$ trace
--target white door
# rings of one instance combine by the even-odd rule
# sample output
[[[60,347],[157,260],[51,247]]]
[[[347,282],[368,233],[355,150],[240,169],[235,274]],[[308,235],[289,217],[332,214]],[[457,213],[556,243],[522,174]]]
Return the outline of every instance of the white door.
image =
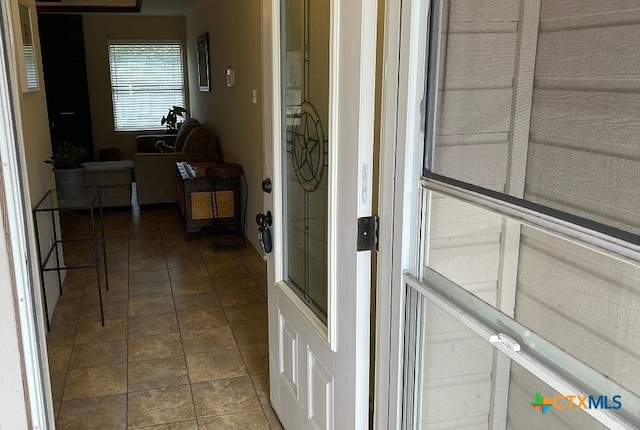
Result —
[[[263,6],[265,114],[265,177],[272,178],[272,193],[265,193],[265,211],[273,214],[272,236],[273,250],[268,256],[270,375],[272,405],[286,429],[365,429],[368,424],[370,277],[370,251],[357,251],[358,218],[371,215],[376,0],[274,0]]]

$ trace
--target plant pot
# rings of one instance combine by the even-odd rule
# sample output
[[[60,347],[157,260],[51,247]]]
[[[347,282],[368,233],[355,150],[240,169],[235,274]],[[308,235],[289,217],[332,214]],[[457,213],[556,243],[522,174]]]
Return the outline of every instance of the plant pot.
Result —
[[[71,195],[80,193],[84,184],[84,175],[85,167],[79,167],[81,168],[69,169],[54,169],[57,190],[60,194]]]

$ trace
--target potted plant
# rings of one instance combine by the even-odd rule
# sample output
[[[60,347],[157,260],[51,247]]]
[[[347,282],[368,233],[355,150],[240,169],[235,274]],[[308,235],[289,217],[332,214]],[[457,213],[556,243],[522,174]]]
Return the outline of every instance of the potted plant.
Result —
[[[81,163],[82,158],[86,155],[86,150],[70,143],[65,142],[53,148],[48,159],[44,160],[44,162],[53,166],[53,170],[55,175],[57,191],[62,194],[78,194],[82,189],[84,182],[84,172],[85,168]]]
[[[185,108],[178,106],[174,106],[169,110],[167,115],[162,117],[161,124],[166,126],[166,133],[177,133],[178,129],[182,123],[182,121],[178,121],[178,117],[184,117],[184,114],[188,112]]]

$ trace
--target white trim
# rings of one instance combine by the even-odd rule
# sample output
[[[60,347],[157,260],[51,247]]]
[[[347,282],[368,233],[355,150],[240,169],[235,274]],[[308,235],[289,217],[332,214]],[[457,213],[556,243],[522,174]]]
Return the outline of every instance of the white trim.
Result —
[[[515,312],[517,275],[520,247],[520,238],[521,224],[509,219],[503,219],[501,231],[500,252],[498,275],[497,298],[496,308],[508,316],[513,317]],[[511,367],[510,362],[498,354],[494,354],[492,369],[493,375],[491,393],[491,407],[489,421],[494,428],[506,428],[508,407],[508,401]]]
[[[327,346],[330,347],[328,340],[327,327],[309,307],[292,289],[293,288],[283,281],[276,282],[276,287],[278,291],[291,305],[308,324],[314,329],[321,339],[327,342]]]
[[[274,248],[272,253],[262,256],[267,263],[268,315],[278,315],[278,297],[276,285],[276,280],[282,280],[282,271],[279,266],[276,256],[282,255],[281,220],[281,210],[275,203],[281,200],[280,175],[276,161],[280,155],[275,153],[279,150],[275,144],[280,132],[280,124],[277,120],[280,112],[280,63],[273,58],[279,58],[279,17],[274,14],[279,11],[279,0],[261,1],[262,63],[262,75],[263,95],[262,100],[263,122],[263,152],[264,156],[263,169],[264,178],[271,178],[272,184],[272,193],[263,193],[263,212],[271,211],[274,218],[272,234]],[[279,332],[279,317],[268,318],[269,348],[269,362],[274,364],[279,362],[279,338],[273,334]],[[270,384],[269,395],[270,401],[276,414],[282,414],[281,401],[276,384]],[[269,381],[277,380],[279,372],[278,366],[272,364],[269,368]]]
[[[376,401],[374,423],[375,429],[400,428],[402,419],[404,343],[405,284],[402,279],[404,269],[419,271],[418,247],[419,241],[420,194],[419,179],[421,172],[423,147],[420,141],[420,104],[424,88],[424,68],[427,0],[408,0],[401,2],[386,3],[382,103],[380,186],[379,212],[380,216],[380,249],[378,263],[376,342]],[[418,117],[408,117],[409,112],[416,113]]]
[[[0,44],[3,54],[0,58],[0,82],[0,102],[3,106],[0,127],[0,160],[2,160],[3,190],[7,202],[13,202],[4,207],[9,230],[12,257],[19,318],[25,381],[28,394],[30,421],[34,429],[49,429],[53,420],[53,408],[51,402],[51,390],[47,363],[46,352],[43,348],[45,338],[41,291],[36,277],[37,271],[33,266],[35,250],[34,234],[28,207],[29,197],[28,187],[23,186],[27,181],[24,157],[17,151],[17,147],[23,147],[18,95],[19,89],[15,77],[19,75],[12,50],[16,37],[12,20],[11,5],[7,2],[3,2],[2,7],[4,33],[0,38]]]
[[[379,231],[379,245],[376,292],[376,315],[375,337],[376,335],[374,406],[373,429],[399,428],[396,424],[400,421],[395,418],[399,402],[397,384],[390,382],[400,376],[398,369],[401,356],[398,345],[401,343],[403,327],[397,327],[394,310],[399,306],[394,303],[397,296],[394,289],[393,263],[394,231],[396,156],[396,128],[398,81],[398,68],[397,53],[399,49],[400,17],[400,2],[387,2],[385,6],[385,18],[382,78],[380,147],[379,160],[380,166],[378,214],[380,218]]]
[[[282,125],[281,114],[282,110],[281,65],[279,61],[273,61],[271,65],[272,76],[270,83],[272,87],[272,110],[269,116],[265,116],[265,122],[272,121],[271,142],[265,142],[265,145],[269,145],[272,152],[272,198],[266,200],[271,200],[273,216],[273,229],[272,233],[273,247],[274,279],[270,280],[269,286],[275,285],[275,283],[284,280],[284,273],[285,257],[284,253],[285,233],[285,226],[284,211],[282,171],[283,158],[281,141]],[[271,51],[269,59],[281,59],[280,32],[280,0],[271,0]]]
[[[520,6],[519,27],[515,71],[513,99],[512,103],[513,109],[510,125],[510,144],[511,150],[508,170],[507,193],[513,196],[520,197],[524,196],[526,172],[527,165],[533,96],[534,77],[537,49],[541,2],[540,0],[523,0]]]
[[[374,138],[375,118],[377,42],[378,0],[364,0],[361,7],[360,52],[360,61],[359,80],[360,84],[358,141],[358,167],[356,195],[357,201],[357,217],[371,216],[373,210]],[[371,320],[372,257],[372,251],[357,252],[357,294],[355,306],[357,330],[356,343],[356,385],[357,389],[356,408],[360,413],[356,414],[356,428],[368,428],[368,418],[371,366],[372,361],[370,344]]]
[[[580,389],[564,379],[559,375],[537,361],[521,350],[516,351],[503,343],[494,343],[489,341],[490,337],[496,334],[479,321],[433,290],[428,284],[420,282],[411,276],[406,276],[405,280],[407,284],[447,313],[511,359],[555,390],[560,393],[569,393],[579,395],[588,395]],[[595,419],[609,428],[631,430],[635,428],[605,409],[597,409],[582,409]],[[578,406],[579,400],[575,398],[574,403]]]
[[[337,351],[337,334],[338,330],[337,323],[337,287],[339,283],[339,271],[340,263],[338,259],[339,251],[338,246],[339,240],[337,227],[340,185],[338,174],[339,158],[339,151],[331,149],[339,142],[340,118],[338,114],[339,110],[339,102],[340,86],[339,73],[341,60],[339,47],[340,39],[340,0],[331,0],[330,8],[329,77],[329,85],[328,128],[327,137],[330,147],[328,157],[328,221],[328,268],[327,279],[328,283],[327,312],[327,335],[326,339],[330,346],[332,351]]]

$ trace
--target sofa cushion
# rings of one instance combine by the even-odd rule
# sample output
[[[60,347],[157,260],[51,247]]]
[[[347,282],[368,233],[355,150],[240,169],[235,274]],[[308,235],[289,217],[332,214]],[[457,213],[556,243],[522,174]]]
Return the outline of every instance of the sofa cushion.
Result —
[[[124,168],[113,168],[115,169],[103,170],[86,170],[85,175],[84,186],[88,186],[111,187],[125,185],[130,185],[132,181],[131,170]]]
[[[179,129],[178,133],[175,140],[175,147],[174,152],[183,152],[183,147],[185,143],[187,138],[192,130],[200,125],[199,121],[194,118],[189,118],[183,122]]]
[[[210,131],[204,126],[198,126],[192,130],[189,134],[183,147],[181,152],[186,153],[190,153],[205,152],[208,146],[212,135]]]
[[[128,160],[113,161],[95,162],[87,162],[83,163],[84,168],[85,166],[87,172],[91,171],[94,172],[104,171],[123,170],[128,170],[130,178],[129,183],[135,180],[134,177],[134,165],[133,160],[128,159]]]

